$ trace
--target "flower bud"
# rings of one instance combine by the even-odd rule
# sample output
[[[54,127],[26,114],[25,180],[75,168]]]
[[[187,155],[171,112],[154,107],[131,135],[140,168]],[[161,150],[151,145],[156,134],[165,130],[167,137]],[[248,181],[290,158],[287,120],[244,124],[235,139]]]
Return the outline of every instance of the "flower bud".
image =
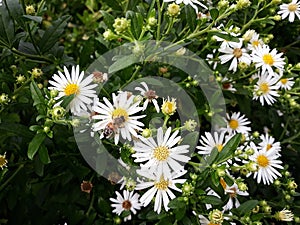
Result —
[[[118,38],[118,36],[113,33],[114,32],[109,29],[107,30],[103,33],[103,36],[104,40],[109,41],[113,40]]]
[[[52,111],[53,115],[53,118],[58,120],[64,117],[66,112],[64,108],[60,106],[55,106],[57,107],[54,107]]]
[[[157,23],[157,19],[155,17],[152,17],[148,18],[148,24],[151,26],[155,26]]]
[[[164,114],[167,115],[173,115],[176,111],[177,108],[176,103],[176,99],[174,98],[172,98],[171,102],[168,96],[168,100],[164,99],[163,102],[161,109]]]
[[[115,29],[115,31],[117,34],[122,33],[127,30],[130,26],[130,20],[125,19],[127,18],[121,17],[123,18],[116,18],[114,22],[113,26]]]
[[[142,135],[144,138],[148,138],[152,136],[152,132],[151,129],[147,128],[145,128],[144,130],[143,128]]]
[[[2,93],[0,97],[0,104],[7,104],[11,101],[10,100],[8,96],[8,94]]]
[[[222,224],[224,219],[223,214],[220,210],[216,209],[214,209],[214,210],[210,212],[208,218],[209,216],[209,220],[213,223],[218,224]]]
[[[236,9],[238,9],[238,10],[246,8],[250,6],[251,4],[252,3],[248,0],[238,0],[236,5]]]
[[[195,131],[195,129],[197,126],[197,122],[194,120],[188,119],[190,120],[187,120],[184,124],[184,129],[185,129],[191,132]]]
[[[59,91],[55,89],[51,89],[53,90],[50,90],[50,97],[53,98],[57,97],[59,93]]]
[[[175,17],[179,15],[180,13],[180,6],[174,3],[168,5],[167,14],[172,17]]]
[[[33,68],[31,72],[31,73],[34,78],[38,78],[42,76],[43,74],[42,70],[38,68]]]
[[[275,15],[274,17],[273,15],[273,19],[276,21],[280,21],[282,19],[280,15]]]
[[[25,82],[26,80],[25,76],[21,75],[18,75],[20,76],[17,76],[16,81],[18,84],[21,84]]]
[[[27,15],[31,15],[35,14],[35,9],[33,5],[30,5],[26,6],[26,13]]]

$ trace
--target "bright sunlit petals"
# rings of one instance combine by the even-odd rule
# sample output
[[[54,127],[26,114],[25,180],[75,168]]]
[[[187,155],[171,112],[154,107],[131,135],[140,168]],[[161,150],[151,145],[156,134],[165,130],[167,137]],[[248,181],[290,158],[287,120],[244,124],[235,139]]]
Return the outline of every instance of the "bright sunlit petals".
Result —
[[[278,14],[281,14],[283,20],[284,19],[288,17],[289,22],[294,22],[296,15],[300,20],[300,2],[297,1],[299,0],[291,0],[293,1],[287,4],[284,4],[280,5],[280,11],[278,11]]]

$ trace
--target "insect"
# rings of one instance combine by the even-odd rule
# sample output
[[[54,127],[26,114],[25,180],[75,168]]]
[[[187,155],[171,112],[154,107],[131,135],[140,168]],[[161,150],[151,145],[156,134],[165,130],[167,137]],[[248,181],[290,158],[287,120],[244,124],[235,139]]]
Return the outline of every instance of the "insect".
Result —
[[[104,129],[102,134],[103,136],[104,137],[108,139],[109,138],[114,134],[118,132],[118,129],[124,127],[125,117],[123,116],[119,116],[121,117],[117,117],[113,119],[113,121],[108,123]]]

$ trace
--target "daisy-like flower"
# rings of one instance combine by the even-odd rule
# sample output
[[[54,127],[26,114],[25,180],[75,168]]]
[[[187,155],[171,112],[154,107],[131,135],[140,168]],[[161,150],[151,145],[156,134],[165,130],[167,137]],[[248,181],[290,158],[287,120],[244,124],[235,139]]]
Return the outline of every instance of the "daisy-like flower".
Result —
[[[8,162],[6,158],[6,153],[2,154],[4,155],[0,155],[0,168],[3,169],[3,168],[8,166],[7,165]]]
[[[279,97],[279,95],[277,91],[279,87],[276,84],[278,80],[276,77],[274,77],[267,72],[260,74],[256,85],[254,87],[253,99],[255,100],[259,99],[259,100],[262,105],[263,106],[265,102],[269,105],[271,105],[277,100],[273,97]]]
[[[232,61],[228,70],[231,71],[236,72],[238,65],[239,62],[243,62],[247,64],[248,66],[251,62],[251,58],[250,56],[246,51],[246,49],[242,48],[243,42],[241,38],[239,42],[231,42],[229,45],[224,48],[220,48],[218,51],[226,54],[219,56],[220,61],[221,59],[221,64],[227,63],[228,61],[232,60]]]
[[[198,5],[206,9],[208,8],[203,4],[197,0],[164,0],[164,2],[174,2],[178,5],[182,3],[186,4],[184,5],[189,5],[193,7],[195,10],[197,15],[198,13],[198,9],[197,5]]]
[[[255,162],[258,166],[258,170],[254,173],[254,179],[257,179],[257,183],[259,183],[263,180],[263,183],[268,185],[274,182],[274,180],[281,176],[280,172],[279,172],[275,169],[283,169],[283,165],[281,167],[282,161],[278,159],[279,156],[276,151],[270,149],[269,151],[259,150],[257,148],[253,142],[251,142],[250,145],[253,150],[254,150],[254,154],[249,157],[250,160]]]
[[[289,16],[289,22],[294,22],[295,18],[295,14],[300,20],[300,2],[297,1],[299,0],[291,0],[293,1],[288,4],[284,4],[280,5],[280,11],[278,11],[278,14],[282,14],[282,19],[284,19]]]
[[[238,195],[244,196],[248,196],[250,194],[246,191],[243,191],[239,190],[238,186],[235,182],[233,185],[229,186],[227,184],[223,178],[222,179],[221,177],[220,182],[225,192],[225,194],[227,194],[229,195],[229,199],[225,206],[223,208],[224,211],[226,211],[230,210],[235,207],[236,208],[237,208],[241,205],[240,204],[237,198]]]
[[[241,115],[240,112],[234,112],[230,117],[228,113],[226,114],[227,120],[226,118],[227,126],[226,128],[221,128],[221,130],[225,130],[226,131],[231,135],[238,133],[247,134],[251,131],[251,127],[246,126],[250,124],[250,121],[244,116],[246,115]]]
[[[111,201],[114,203],[110,206],[114,207],[114,209],[112,212],[117,214],[119,215],[124,211],[130,211],[134,214],[136,214],[138,209],[139,210],[140,210],[142,205],[139,201],[139,195],[138,193],[130,192],[127,190],[123,190],[123,196],[118,192],[116,191],[117,198],[116,199],[112,198],[110,198],[110,202]],[[124,221],[131,220],[131,215],[130,215],[126,217],[125,216]]]
[[[281,89],[290,90],[291,90],[295,82],[294,83],[293,78],[281,78],[278,82],[278,84]]]
[[[222,89],[227,91],[236,92],[236,88],[233,87],[233,83],[235,83],[231,81],[226,77],[225,76],[222,80]]]
[[[48,81],[54,87],[49,87],[50,90],[57,90],[59,93],[56,99],[58,99],[64,96],[69,96],[74,94],[74,98],[67,107],[74,115],[78,115],[82,110],[85,111],[87,110],[87,105],[91,104],[96,96],[97,97],[95,88],[98,84],[93,84],[93,74],[90,75],[84,78],[84,71],[80,72],[78,64],[75,68],[73,65],[71,75],[65,66],[64,69],[64,74],[59,71],[58,72],[59,75],[55,74],[52,76],[53,80]]]
[[[271,136],[267,135],[269,134],[267,132],[264,136],[263,133],[260,137],[260,138],[262,141],[258,144],[260,147],[260,149],[266,151],[273,150],[279,153],[281,150],[280,142],[275,142],[275,139]]]
[[[260,37],[259,39],[259,34],[255,32],[255,34],[254,32],[247,46],[247,49],[252,50],[252,51],[256,49],[259,46],[263,46],[264,43]]]
[[[137,185],[136,190],[140,190],[150,188],[147,192],[144,193],[140,199],[140,201],[143,205],[145,207],[150,204],[150,203],[155,195],[154,211],[160,214],[162,207],[162,203],[166,211],[170,210],[168,206],[170,199],[177,198],[170,189],[180,192],[182,191],[175,184],[183,184],[187,179],[176,179],[188,172],[182,169],[180,171],[174,172],[168,176],[164,174],[151,173],[147,170],[142,170],[138,171],[138,173],[151,181],[143,182]]]
[[[128,92],[120,92],[117,96],[113,93],[112,95],[113,99],[113,104],[110,103],[107,98],[103,98],[104,103],[99,102],[92,108],[96,114],[92,118],[100,121],[93,123],[93,131],[102,131],[101,137],[109,137],[113,132],[114,136],[114,141],[116,145],[119,141],[121,133],[122,138],[131,141],[132,139],[131,135],[138,137],[136,130],[142,130],[141,126],[145,125],[137,119],[143,118],[146,115],[132,116],[143,109],[142,107],[138,107],[141,101],[133,102],[134,96],[132,95],[128,96]]]
[[[256,68],[262,67],[262,74],[264,74],[267,70],[270,75],[274,76],[274,74],[273,67],[277,68],[282,71],[285,65],[284,58],[280,57],[284,54],[282,53],[277,53],[277,52],[276,48],[270,51],[270,49],[268,45],[264,45],[262,46],[258,45],[257,48],[253,49],[252,54],[252,60],[254,63]]]
[[[140,94],[146,98],[143,105],[143,109],[144,111],[147,107],[149,102],[154,104],[155,108],[158,114],[160,110],[157,100],[155,100],[159,97],[157,96],[155,91],[153,90],[149,90],[148,86],[145,82],[141,82],[141,84],[144,88],[144,89],[140,87],[136,87],[135,90],[140,91]]]
[[[153,137],[145,138],[141,136],[140,138],[140,142],[135,142],[134,148],[135,152],[132,156],[137,159],[133,160],[138,163],[145,162],[145,164],[141,164],[141,168],[148,168],[152,171],[157,171],[158,175],[164,173],[168,176],[171,172],[170,171],[170,167],[173,171],[177,171],[183,166],[178,162],[184,163],[188,162],[191,158],[183,154],[190,152],[188,151],[189,145],[179,145],[174,147],[180,140],[182,136],[177,136],[179,131],[175,131],[171,136],[171,127],[169,127],[164,134],[162,128],[157,129],[157,141],[154,140]]]
[[[224,131],[219,133],[218,132],[214,132],[213,135],[211,133],[207,132],[202,136],[201,137],[199,141],[201,145],[196,148],[200,150],[199,151],[198,154],[202,154],[206,155],[210,154],[213,149],[216,148],[217,148],[218,151],[221,152],[223,148],[227,141],[225,137],[225,133]]]
[[[274,216],[275,219],[279,221],[284,221],[289,222],[294,220],[294,215],[290,210],[284,209],[279,212],[276,212]]]

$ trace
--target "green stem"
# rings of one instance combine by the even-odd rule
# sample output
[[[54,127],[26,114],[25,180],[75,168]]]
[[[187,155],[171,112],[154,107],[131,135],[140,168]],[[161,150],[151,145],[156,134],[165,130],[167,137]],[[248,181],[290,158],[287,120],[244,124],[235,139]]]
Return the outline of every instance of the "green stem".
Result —
[[[90,202],[89,207],[86,213],[86,216],[88,216],[93,208],[93,206],[95,198],[95,194],[92,193],[92,197]]]
[[[158,20],[157,29],[157,33],[156,40],[159,41],[160,39],[160,33],[162,18],[162,9],[163,11],[164,2],[162,2],[162,6],[160,6],[160,0],[156,0],[158,9]]]
[[[27,54],[18,50],[14,48],[10,50],[12,51],[12,52],[20,56],[23,56],[30,59],[38,61],[41,61],[51,64],[55,63],[53,61],[43,56],[39,56],[35,55]]]
[[[137,74],[138,74],[142,67],[141,66],[137,66],[136,70],[135,71],[131,77],[125,84],[121,86],[120,90],[121,90],[134,80]]]
[[[24,164],[20,164],[16,171],[0,186],[0,193],[2,190],[2,188],[3,190],[5,186],[8,185],[8,184],[18,173],[24,166]]]

